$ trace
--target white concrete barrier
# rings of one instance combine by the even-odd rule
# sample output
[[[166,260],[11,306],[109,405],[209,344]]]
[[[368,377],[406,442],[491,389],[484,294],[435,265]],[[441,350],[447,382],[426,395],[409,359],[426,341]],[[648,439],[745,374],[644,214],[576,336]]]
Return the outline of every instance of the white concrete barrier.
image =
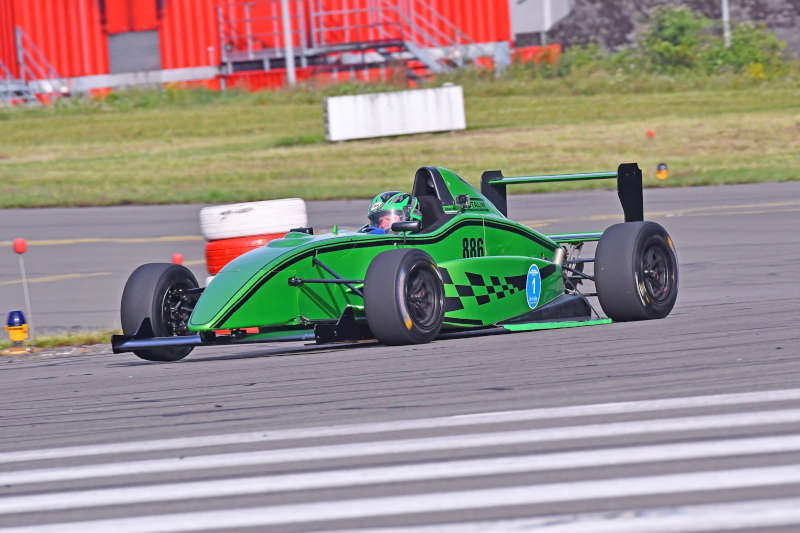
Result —
[[[446,86],[440,88],[341,96],[326,98],[324,105],[326,125],[326,138],[330,141],[336,141],[428,132],[462,130],[466,128],[463,91],[461,86]]]
[[[308,220],[305,200],[298,198],[286,198],[273,200],[224,205],[207,206],[200,210],[200,222],[201,232],[206,240],[210,241],[240,237],[287,232],[293,228],[308,226]]]

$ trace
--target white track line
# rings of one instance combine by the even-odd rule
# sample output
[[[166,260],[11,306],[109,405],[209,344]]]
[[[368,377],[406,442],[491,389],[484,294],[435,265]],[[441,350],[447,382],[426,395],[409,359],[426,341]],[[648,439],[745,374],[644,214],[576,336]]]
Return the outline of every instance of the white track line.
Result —
[[[270,506],[239,509],[156,515],[0,529],[0,533],[40,533],[68,531],[87,533],[113,531],[117,533],[133,532],[192,531],[212,529],[231,529],[261,526],[410,514],[417,513],[482,509],[488,508],[625,497],[783,485],[800,483],[800,465],[788,466],[740,469],[586,481],[410,495]]]
[[[460,427],[473,425],[545,420],[574,417],[670,410],[677,409],[738,405],[743,404],[800,400],[800,389],[779,390],[622,402],[484,413],[384,422],[288,429],[279,430],[128,442],[17,451],[7,451],[0,454],[0,463],[14,462],[109,454],[134,453],[162,450],[184,450],[192,448],[275,441],[295,439],[353,435],[433,428]]]
[[[575,533],[648,533],[693,532],[765,528],[800,524],[800,499],[780,499],[751,502],[739,502],[690,506],[681,506],[598,513],[587,513],[571,515],[554,515],[525,519],[448,524],[438,524],[434,526],[425,526],[365,529],[359,529],[358,533],[481,533],[514,532]]]
[[[783,410],[647,420],[490,433],[461,434],[452,436],[353,443],[310,447],[284,448],[263,451],[191,456],[68,467],[37,469],[0,473],[0,485],[10,485],[149,473],[186,471],[239,466],[273,464],[297,461],[305,462],[316,460],[441,450],[449,450],[517,444],[524,444],[614,436],[753,426],[769,424],[800,423],[800,409]]]
[[[112,505],[212,498],[385,483],[396,483],[436,479],[447,479],[550,470],[719,457],[800,451],[800,435],[793,436],[732,439],[662,445],[611,448],[596,450],[471,460],[462,460],[382,467],[334,470],[294,474],[274,475],[218,480],[59,492],[0,498],[0,514],[107,506]]]

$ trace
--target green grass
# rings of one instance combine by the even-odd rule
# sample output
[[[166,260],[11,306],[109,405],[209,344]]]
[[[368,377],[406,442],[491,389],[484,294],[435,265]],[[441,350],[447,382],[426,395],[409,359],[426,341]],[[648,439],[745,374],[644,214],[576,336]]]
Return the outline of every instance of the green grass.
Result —
[[[589,92],[570,79],[529,81],[465,77],[468,131],[410,136],[330,144],[324,141],[322,97],[347,91],[390,90],[393,86],[340,86],[320,91],[305,89],[272,93],[217,93],[195,90],[139,91],[115,93],[105,101],[73,101],[42,109],[0,109],[0,207],[247,201],[292,196],[316,199],[367,197],[381,190],[409,188],[416,167],[431,164],[449,167],[476,184],[482,170],[500,168],[508,175],[615,169],[620,161],[639,161],[649,186],[676,186],[800,179],[800,85],[795,80],[757,83],[706,81],[676,88],[657,78],[637,87],[597,82]],[[587,183],[515,187],[514,192],[605,186],[613,184]],[[664,183],[654,180],[655,165],[662,160],[670,166],[671,175]],[[656,130],[655,140],[647,140],[646,129]]]
[[[26,341],[25,345],[31,345],[40,348],[45,348],[65,346],[78,346],[98,344],[108,344],[112,334],[121,333],[118,331],[104,331],[100,332],[73,332],[56,335],[37,336],[37,338],[31,342]],[[6,338],[0,341],[0,349],[9,348],[14,344]]]

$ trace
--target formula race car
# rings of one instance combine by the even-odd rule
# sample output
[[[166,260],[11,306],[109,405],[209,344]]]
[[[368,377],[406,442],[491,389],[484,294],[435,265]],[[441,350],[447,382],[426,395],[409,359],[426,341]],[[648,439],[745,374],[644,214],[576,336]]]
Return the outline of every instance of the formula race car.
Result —
[[[500,171],[483,172],[480,192],[449,169],[425,166],[417,170],[411,194],[422,215],[417,219],[392,223],[390,232],[336,232],[314,236],[312,228],[297,228],[282,238],[242,255],[224,267],[206,287],[201,289],[191,271],[180,265],[156,263],[141,265],[129,277],[122,296],[121,315],[123,334],[112,336],[113,352],[131,352],[150,361],[175,361],[187,356],[195,346],[284,341],[314,340],[318,343],[347,342],[373,338],[388,345],[426,343],[440,337],[533,330],[667,317],[677,299],[678,267],[674,243],[662,225],[643,220],[642,175],[637,163],[621,164],[617,171],[564,175],[504,177]],[[600,233],[543,234],[507,218],[506,186],[515,184],[615,178],[625,220]],[[599,240],[594,258],[580,256],[583,243]],[[587,298],[596,296],[605,316],[600,316]],[[584,265],[594,263],[593,274],[586,273]],[[585,290],[587,283],[594,282],[594,291]]]

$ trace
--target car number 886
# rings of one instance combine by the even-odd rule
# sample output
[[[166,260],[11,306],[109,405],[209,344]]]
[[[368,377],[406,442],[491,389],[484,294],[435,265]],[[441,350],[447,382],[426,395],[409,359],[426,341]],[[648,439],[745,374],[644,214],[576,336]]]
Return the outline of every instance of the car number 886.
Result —
[[[462,241],[462,258],[477,257],[484,256],[485,254],[483,239],[481,238],[464,238]]]

